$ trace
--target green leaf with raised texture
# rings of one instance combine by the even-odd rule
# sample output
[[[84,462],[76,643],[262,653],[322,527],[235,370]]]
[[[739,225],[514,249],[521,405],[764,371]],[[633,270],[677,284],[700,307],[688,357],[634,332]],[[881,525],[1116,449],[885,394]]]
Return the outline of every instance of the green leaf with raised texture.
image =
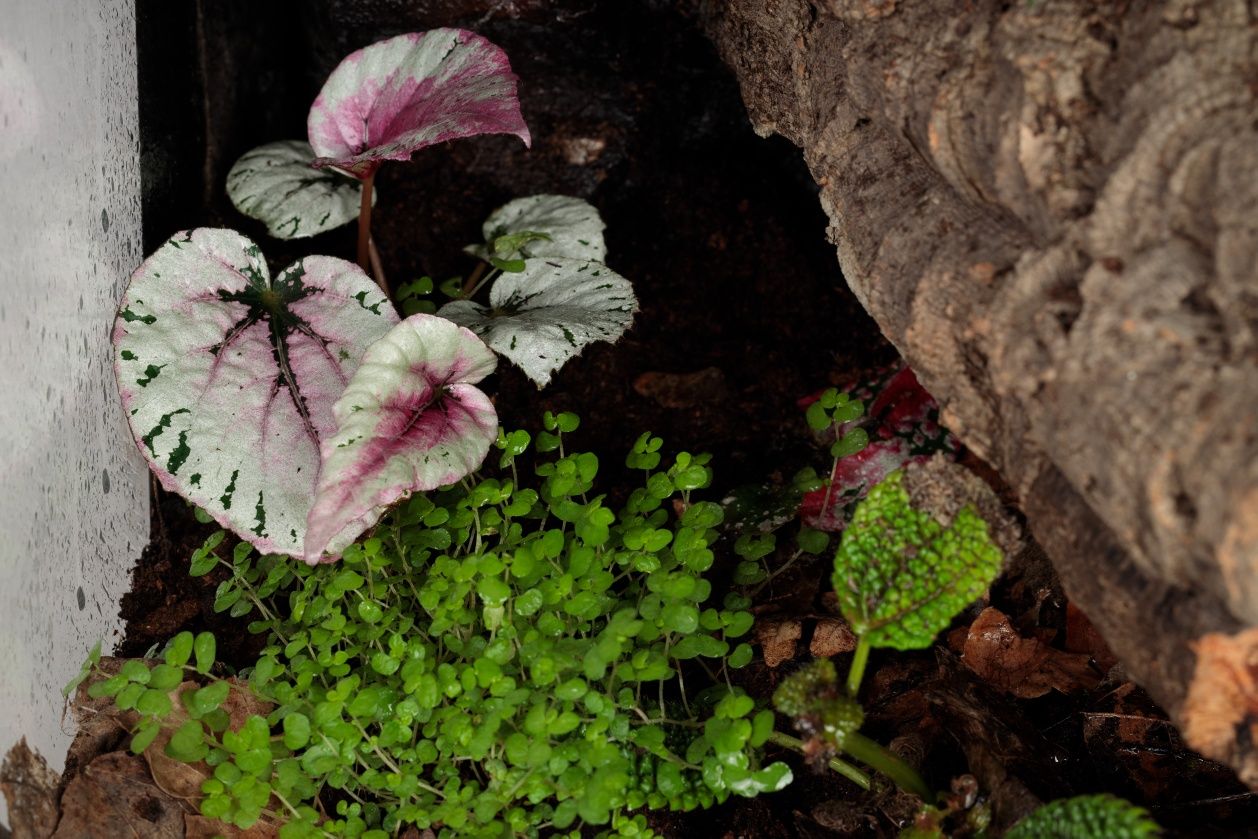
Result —
[[[942,525],[927,512],[912,507],[899,470],[874,487],[857,508],[836,554],[833,581],[841,610],[855,632],[874,646],[907,650],[927,647],[963,608],[980,596],[1000,571],[1004,555],[989,536],[987,524],[972,507],[964,507],[949,526]]]
[[[1149,839],[1160,835],[1159,827],[1147,811],[1122,799],[1106,794],[1080,796],[1055,801],[1040,807],[1014,826],[1006,835],[1007,839]]]

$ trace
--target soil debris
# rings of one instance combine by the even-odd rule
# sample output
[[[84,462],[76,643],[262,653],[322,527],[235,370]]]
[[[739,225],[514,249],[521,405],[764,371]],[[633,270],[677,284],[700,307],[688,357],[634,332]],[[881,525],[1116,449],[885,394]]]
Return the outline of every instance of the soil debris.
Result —
[[[639,395],[653,399],[664,408],[682,409],[703,405],[718,404],[728,397],[728,389],[723,371],[717,367],[708,367],[697,371],[686,373],[672,373],[649,371],[641,374],[634,380],[633,387]]]
[[[756,636],[762,648],[765,666],[775,668],[781,664],[794,658],[796,651],[796,645],[802,634],[802,623],[795,619],[771,619],[757,622],[755,629]]]
[[[962,661],[981,678],[998,689],[1024,699],[1040,697],[1052,690],[1068,693],[1090,689],[1096,686],[1100,678],[1091,667],[1089,655],[1058,650],[1034,638],[1025,638],[1018,634],[1005,614],[996,608],[987,607],[970,626],[964,643]]]
[[[817,658],[828,657],[855,650],[856,646],[856,638],[846,622],[838,619],[824,618],[818,621],[813,633],[809,648],[810,653]]]

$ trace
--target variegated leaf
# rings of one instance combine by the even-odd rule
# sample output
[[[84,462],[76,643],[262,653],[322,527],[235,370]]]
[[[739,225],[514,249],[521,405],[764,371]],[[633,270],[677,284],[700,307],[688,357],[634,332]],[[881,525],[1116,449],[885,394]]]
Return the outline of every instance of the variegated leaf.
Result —
[[[489,308],[468,300],[455,301],[444,306],[437,314],[467,327],[484,338],[488,345],[520,367],[539,387],[547,385],[553,373],[593,341],[617,341],[631,323],[638,306],[631,283],[601,263],[575,259],[553,258],[527,260],[523,272],[502,274],[491,289]]]
[[[375,523],[389,506],[412,491],[425,491],[456,482],[479,467],[497,435],[497,415],[487,396],[473,385],[495,370],[497,357],[470,331],[433,315],[417,314],[404,320],[370,348],[341,398],[333,405],[338,430],[323,443],[323,464],[315,500],[309,516],[304,551],[306,562],[317,563],[329,555],[334,558],[359,532]]]
[[[331,168],[311,168],[316,154],[306,141],[279,141],[255,148],[241,157],[227,174],[226,187],[228,197],[240,212],[265,223],[271,236],[281,239],[293,239],[313,236],[351,222],[359,216],[362,183]]]
[[[607,252],[603,235],[605,225],[596,208],[587,202],[576,197],[544,194],[515,199],[494,211],[483,225],[484,244],[467,246],[466,252],[483,259],[494,257],[501,259],[551,257],[565,257],[598,261],[603,261]],[[517,245],[511,238],[527,232],[545,234],[549,239],[532,239]]]
[[[333,71],[314,103],[307,119],[309,139],[322,165],[335,165],[365,179],[385,160],[407,160],[419,149],[449,140],[490,133],[513,133],[529,145],[530,133],[520,113],[514,76],[505,52],[484,38],[467,30],[442,28],[420,33],[408,33],[372,45],[351,54]]]
[[[264,552],[299,556],[320,465],[320,439],[335,432],[332,407],[369,346],[397,323],[397,317],[374,283],[353,263],[316,255],[293,264],[273,280],[256,244],[232,230],[199,229],[176,234],[137,269],[124,296],[113,333],[120,394],[137,444],[163,486],[208,511],[218,522]]]

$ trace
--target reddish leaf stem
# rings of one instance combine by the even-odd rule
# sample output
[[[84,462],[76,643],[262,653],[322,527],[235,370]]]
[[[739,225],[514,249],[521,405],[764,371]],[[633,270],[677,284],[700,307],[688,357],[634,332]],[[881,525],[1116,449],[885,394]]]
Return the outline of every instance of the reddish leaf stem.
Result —
[[[488,267],[488,263],[481,261],[475,267],[466,280],[462,288],[460,298],[463,299],[470,297],[474,292],[480,279]]]
[[[374,239],[369,237],[368,243],[369,257],[373,277],[387,298],[392,300],[391,294],[378,250],[375,244]]]
[[[360,212],[358,223],[357,261],[364,272],[371,272],[370,253],[370,233],[374,171],[362,179]]]

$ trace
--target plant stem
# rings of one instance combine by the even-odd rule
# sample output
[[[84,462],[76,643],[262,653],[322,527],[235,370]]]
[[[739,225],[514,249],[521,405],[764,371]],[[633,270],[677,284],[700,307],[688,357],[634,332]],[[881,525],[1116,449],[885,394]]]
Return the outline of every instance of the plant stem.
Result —
[[[488,262],[480,261],[475,267],[464,283],[460,297],[461,299],[465,299],[471,296],[478,286],[478,282],[488,267]]]
[[[845,737],[842,748],[847,754],[887,776],[903,790],[919,796],[928,804],[934,803],[935,795],[918,772],[897,756],[881,745],[857,732],[852,732]]]
[[[751,591],[750,595],[753,600],[757,595],[777,577],[787,570],[803,555],[804,551],[796,551],[788,560],[768,575],[756,588]]]
[[[826,491],[820,513],[820,520],[824,521],[830,510],[830,504],[834,483],[836,479],[839,462],[838,458],[834,457]],[[837,438],[839,433],[837,425],[834,429]]]
[[[869,790],[871,784],[869,776],[858,768],[836,757],[829,760],[828,764],[831,769],[847,778],[865,790]],[[804,754],[804,744],[802,740],[778,731],[773,731],[769,737],[769,741],[781,747],[787,748],[800,754]]]
[[[871,647],[870,642],[863,635],[858,641],[850,667],[847,679],[847,693],[854,698],[857,694],[863,677]]]
[[[368,244],[369,259],[373,277],[387,298],[392,300],[391,294],[380,256],[373,237],[369,237]]]
[[[473,297],[483,285],[495,278],[501,273],[498,269],[494,269],[481,276],[479,280],[462,294],[460,299],[467,299]],[[472,276],[476,276],[475,270]]]
[[[371,268],[369,251],[370,243],[370,231],[372,207],[372,195],[374,179],[374,170],[362,180],[360,212],[358,222],[357,263],[364,272],[370,272]]]

